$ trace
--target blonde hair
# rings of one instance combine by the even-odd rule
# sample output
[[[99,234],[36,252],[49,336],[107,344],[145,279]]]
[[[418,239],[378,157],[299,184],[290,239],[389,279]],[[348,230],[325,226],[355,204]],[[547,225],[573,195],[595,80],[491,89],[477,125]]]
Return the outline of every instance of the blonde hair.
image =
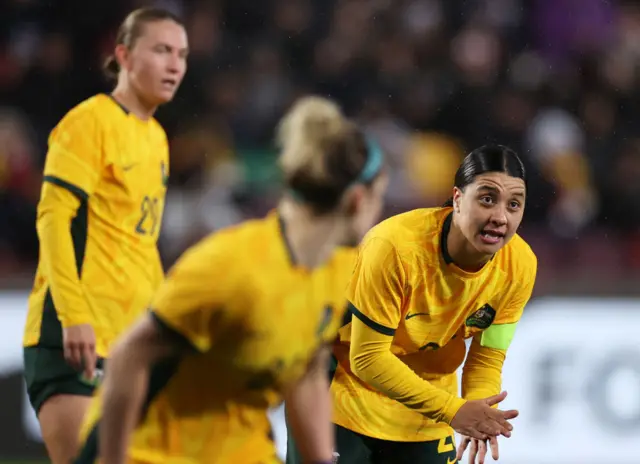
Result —
[[[338,136],[344,129],[346,121],[338,105],[327,99],[313,96],[299,99],[281,121],[278,129],[277,138],[278,144],[281,149],[280,166],[286,176],[300,170],[306,170],[307,174],[319,179],[327,176],[324,158],[326,145],[329,140]]]
[[[357,178],[367,159],[367,148],[363,133],[345,117],[337,104],[325,98],[314,96],[299,99],[281,120],[277,133],[277,140],[281,153],[279,162],[285,181],[294,194],[312,205],[319,212],[325,212],[335,208],[346,188]]]

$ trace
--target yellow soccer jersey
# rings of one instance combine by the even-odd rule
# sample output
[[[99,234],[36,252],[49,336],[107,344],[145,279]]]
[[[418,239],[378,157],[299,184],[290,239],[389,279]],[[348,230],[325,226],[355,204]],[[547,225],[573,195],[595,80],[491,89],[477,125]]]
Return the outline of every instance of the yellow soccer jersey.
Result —
[[[161,327],[177,335],[195,349],[192,353],[153,369],[144,417],[134,432],[129,451],[133,463],[167,463],[172,462],[251,464],[278,462],[266,410],[279,403],[283,387],[302,375],[320,345],[333,342],[346,310],[344,291],[351,275],[356,253],[350,249],[340,250],[323,266],[310,271],[295,265],[289,252],[278,215],[272,212],[266,219],[252,221],[215,233],[186,253],[172,270],[155,299],[152,313]],[[100,417],[99,394],[90,412],[85,437]],[[84,463],[96,458],[90,451],[94,437],[85,441]]]
[[[154,119],[142,120],[128,112],[108,95],[97,95],[76,106],[63,118],[50,135],[37,223],[41,249],[36,278],[29,300],[29,310],[23,341],[25,346],[39,345],[51,348],[62,347],[62,327],[91,322],[95,325],[98,356],[107,356],[110,342],[147,307],[164,276],[156,245],[163,211],[168,173],[168,143],[163,129]]]
[[[371,230],[363,242],[347,292],[353,318],[349,324],[341,328],[334,351],[338,364],[332,384],[334,403],[334,422],[366,436],[395,441],[428,441],[448,437],[452,432],[448,424],[464,401],[458,395],[456,371],[466,357],[465,338],[474,338],[463,376],[463,396],[467,399],[477,399],[499,393],[504,356],[524,307],[531,295],[536,275],[537,261],[529,246],[517,234],[477,273],[464,272],[451,261],[446,248],[446,239],[451,223],[452,208],[418,209],[390,218]],[[355,366],[354,362],[367,348],[367,332],[386,341],[385,359],[389,373],[395,368],[394,378],[384,379],[385,366]],[[399,382],[393,387],[375,389],[353,373],[358,369],[378,369],[370,375],[381,384]]]

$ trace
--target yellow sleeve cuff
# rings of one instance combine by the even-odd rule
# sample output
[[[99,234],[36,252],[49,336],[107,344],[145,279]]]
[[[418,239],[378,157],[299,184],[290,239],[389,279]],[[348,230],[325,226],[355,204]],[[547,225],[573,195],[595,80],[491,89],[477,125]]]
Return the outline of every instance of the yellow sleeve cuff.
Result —
[[[441,421],[445,422],[449,425],[461,407],[466,404],[467,400],[456,396],[451,396],[451,399],[447,403],[445,407],[442,411],[442,416]]]

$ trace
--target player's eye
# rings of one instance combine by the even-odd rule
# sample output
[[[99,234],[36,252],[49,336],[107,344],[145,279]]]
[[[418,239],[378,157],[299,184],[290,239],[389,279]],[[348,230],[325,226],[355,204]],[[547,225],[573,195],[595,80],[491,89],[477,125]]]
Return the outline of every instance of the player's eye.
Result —
[[[520,208],[520,202],[514,200],[509,203],[509,206],[510,208],[515,210]]]
[[[489,205],[493,204],[493,198],[489,195],[484,195],[480,197],[480,202],[485,205]]]

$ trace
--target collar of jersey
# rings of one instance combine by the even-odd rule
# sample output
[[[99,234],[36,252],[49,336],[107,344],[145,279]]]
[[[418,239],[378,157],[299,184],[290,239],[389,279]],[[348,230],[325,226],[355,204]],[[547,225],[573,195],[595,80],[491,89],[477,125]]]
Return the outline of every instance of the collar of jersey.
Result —
[[[452,220],[453,212],[450,212],[445,219],[442,227],[440,239],[440,245],[442,255],[444,260],[447,265],[454,264],[454,262],[448,250],[447,243],[447,238],[449,234],[451,226]]]
[[[291,245],[287,239],[286,228],[286,224],[283,219],[281,214],[277,210],[273,213],[276,215],[279,227],[280,234],[288,257],[290,262],[293,267],[297,267],[298,264],[292,249]]]
[[[107,95],[123,112],[128,115],[130,114],[130,111],[123,105],[111,94],[107,94]]]

